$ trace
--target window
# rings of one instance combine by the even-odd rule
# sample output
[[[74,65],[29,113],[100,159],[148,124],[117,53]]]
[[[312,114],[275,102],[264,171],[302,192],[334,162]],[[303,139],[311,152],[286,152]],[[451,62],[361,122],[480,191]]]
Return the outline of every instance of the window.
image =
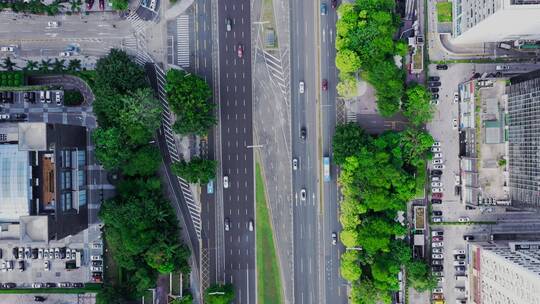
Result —
[[[86,190],[83,190],[79,191],[79,207],[82,206],[86,205]]]
[[[86,153],[83,149],[83,151],[79,150],[78,152],[77,150],[77,154],[78,166],[81,167],[82,167],[86,165]]]
[[[77,171],[78,179],[78,186],[81,187],[85,185],[85,171],[83,170],[79,170]]]

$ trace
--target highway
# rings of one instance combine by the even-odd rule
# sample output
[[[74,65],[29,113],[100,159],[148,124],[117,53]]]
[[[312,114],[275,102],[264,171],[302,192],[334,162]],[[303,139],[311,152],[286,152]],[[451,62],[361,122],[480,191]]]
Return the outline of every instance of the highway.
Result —
[[[335,11],[328,2],[326,15],[320,15],[320,3],[308,1],[299,2],[291,1],[291,57],[292,77],[291,91],[292,101],[292,156],[299,159],[299,170],[293,172],[294,259],[294,303],[347,303],[345,281],[339,276],[339,258],[343,250],[341,245],[332,245],[332,232],[339,232],[336,176],[337,172],[336,166],[331,166],[332,181],[324,183],[322,179],[322,156],[332,157],[331,144],[336,122],[336,96],[337,72],[335,66],[335,24],[337,17]],[[305,142],[299,138],[300,127],[306,127],[307,137]],[[305,93],[301,94],[298,89],[300,80],[305,82]],[[306,189],[307,198],[304,202],[300,197],[300,189]],[[328,91],[322,89],[322,79],[328,80]]]
[[[235,303],[256,303],[255,240],[255,231],[250,231],[248,223],[255,220],[254,207],[254,160],[253,149],[249,148],[253,142],[252,104],[251,61],[251,39],[250,2],[246,0],[233,1],[218,1],[219,61],[220,118],[221,126],[221,158],[222,174],[228,177],[228,188],[223,188],[223,212],[224,220],[230,222],[230,229],[224,234],[224,282],[234,284],[236,297]],[[228,18],[232,21],[231,29],[227,32],[226,24]],[[222,179],[217,182],[218,187],[225,187]],[[238,50],[240,46],[243,50],[241,55]]]

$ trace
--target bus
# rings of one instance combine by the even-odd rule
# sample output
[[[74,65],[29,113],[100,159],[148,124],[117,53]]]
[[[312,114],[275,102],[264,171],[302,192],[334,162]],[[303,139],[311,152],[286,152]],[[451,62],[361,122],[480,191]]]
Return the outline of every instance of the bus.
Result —
[[[326,157],[323,157],[323,168],[324,180],[325,182],[329,182],[331,180],[330,171],[330,160],[328,156],[324,156]]]
[[[214,186],[213,188],[214,180],[212,179],[208,182],[207,187],[207,194],[213,194],[214,192]]]

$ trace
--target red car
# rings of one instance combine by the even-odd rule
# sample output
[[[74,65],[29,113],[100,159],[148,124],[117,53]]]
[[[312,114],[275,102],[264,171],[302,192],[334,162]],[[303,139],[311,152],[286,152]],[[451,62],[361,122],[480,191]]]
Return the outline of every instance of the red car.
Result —
[[[239,58],[242,58],[243,56],[243,46],[240,44],[238,44],[237,50],[237,54]]]
[[[323,91],[327,91],[328,89],[328,81],[325,79],[323,79],[322,82],[322,89]]]
[[[87,8],[88,10],[92,9],[92,8],[94,4],[94,0],[87,0]]]
[[[443,195],[442,193],[432,193],[432,198],[441,199],[442,199]]]
[[[432,241],[437,242],[443,241],[443,237],[441,236],[434,236],[433,238],[432,236]]]
[[[99,0],[99,8],[102,10],[104,10],[105,2],[104,0]]]

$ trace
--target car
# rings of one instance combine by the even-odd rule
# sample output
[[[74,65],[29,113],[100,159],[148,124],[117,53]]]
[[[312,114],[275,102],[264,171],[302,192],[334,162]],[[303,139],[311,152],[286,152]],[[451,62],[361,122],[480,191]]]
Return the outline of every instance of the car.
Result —
[[[60,52],[59,55],[61,57],[70,57],[72,55],[71,52]]]
[[[49,259],[54,259],[54,251],[55,250],[51,249],[49,251]]]
[[[454,255],[454,259],[457,260],[458,260],[462,261],[466,259],[466,255],[464,254],[456,254],[458,255]]]
[[[59,91],[58,90],[55,94],[55,101],[58,106],[62,105],[61,104],[61,92]]]
[[[432,272],[432,275],[435,277],[440,277],[444,276],[444,273],[442,272]]]
[[[444,235],[444,231],[432,231],[431,234],[433,236],[442,236]]]
[[[434,153],[433,156],[435,158],[443,158],[443,154],[441,153]]]
[[[12,282],[8,283],[5,283],[1,284],[1,287],[5,289],[11,289],[16,287],[17,286],[16,283],[11,283]]]
[[[39,92],[40,96],[40,101],[41,103],[45,103],[45,91],[41,91]]]
[[[431,179],[432,182],[440,182],[441,180],[440,176],[432,176]]]
[[[435,223],[442,222],[442,218],[440,217],[433,217],[432,220],[432,222],[437,222]]]
[[[466,271],[466,267],[462,266],[456,266],[454,267],[457,272],[464,272]]]
[[[465,254],[465,250],[458,249],[454,249],[453,252],[453,254]]]
[[[305,127],[302,127],[300,130],[300,138],[303,140],[305,140],[307,136],[307,132]]]
[[[78,250],[72,249],[71,254],[71,259],[74,260],[76,259],[76,255],[77,251]]]
[[[70,282],[61,282],[57,285],[62,288],[71,287],[72,285],[72,283]]]
[[[299,84],[299,93],[303,94],[305,91],[305,83],[302,81],[300,81]]]
[[[46,260],[45,262],[44,260],[44,270],[49,271],[50,271],[50,261]]]
[[[436,294],[432,294],[432,299],[435,300],[442,300],[444,299],[444,295],[440,293],[434,293]]]
[[[102,261],[91,261],[91,265],[94,266],[102,266],[103,262],[102,264]]]
[[[297,158],[293,158],[292,162],[292,166],[293,170],[297,170],[298,168],[298,160]]]
[[[327,79],[323,79],[322,82],[322,89],[323,91],[327,91],[328,89],[328,83]]]
[[[464,287],[455,287],[455,291],[458,292],[465,292],[466,290],[466,288]]]
[[[432,253],[443,253],[443,248],[438,247],[436,248],[432,248]]]
[[[45,99],[46,103],[51,103],[51,100],[50,91],[45,91]]]
[[[459,99],[459,94],[458,92],[454,92],[454,103],[460,102],[459,101],[460,97]]]
[[[254,227],[254,224],[252,219],[251,219],[248,224],[248,229],[249,231],[253,231]]]
[[[327,13],[327,4],[323,2],[323,3],[320,4],[320,14],[322,15],[326,15]]]
[[[444,173],[440,170],[431,170],[431,176],[437,176],[439,177]]]
[[[87,10],[93,9],[92,8],[94,4],[94,0],[87,0],[86,5],[87,3]]]
[[[438,283],[444,283],[445,280],[444,277],[437,277],[436,280]]]
[[[12,250],[12,254],[14,258],[14,259],[18,259],[19,257],[18,251],[18,247],[14,247]]]
[[[229,180],[227,175],[224,175],[223,178],[223,186],[225,189],[229,188]]]
[[[431,267],[432,269],[432,271],[443,271],[443,269],[444,269],[442,265],[436,265]],[[439,261],[443,261],[441,260],[436,260]]]
[[[443,188],[433,188],[431,189],[432,193],[441,193],[443,192]]]
[[[100,255],[93,255],[89,258],[93,261],[100,261],[102,260],[102,256]]]
[[[232,20],[230,18],[226,18],[226,31],[229,32],[232,30]]]
[[[468,217],[460,217],[459,219],[458,217],[458,222],[464,223],[465,222],[469,222],[470,220],[470,218]]]
[[[56,21],[48,21],[47,26],[47,27],[52,28],[57,28],[59,25],[60,24]]]
[[[91,271],[99,272],[103,270],[104,269],[100,266],[92,266],[90,267]]]
[[[510,66],[506,65],[497,65],[496,67],[496,71],[509,70],[510,68]]]
[[[80,288],[84,287],[84,284],[82,283],[73,283],[72,286],[76,288]]]
[[[24,251],[24,258],[26,259],[30,259],[31,257],[31,249],[30,247],[26,247]]]
[[[44,284],[42,283],[33,283],[32,286],[32,288],[40,288],[44,287]]]
[[[432,147],[441,147],[441,142],[437,141],[435,141],[432,145]]]
[[[13,52],[14,50],[15,49],[11,46],[2,46],[4,47],[0,47],[0,51],[5,52]]]
[[[48,282],[49,283],[45,283],[44,286],[44,287],[49,288],[57,287],[57,284],[56,283]]]
[[[443,293],[443,289],[441,288],[434,288],[432,291],[432,293]]]
[[[442,216],[442,211],[438,210],[436,210],[431,213],[435,216]]]
[[[434,165],[433,168],[439,170],[441,170],[445,168],[445,165],[441,164],[436,164],[438,165]]]
[[[474,236],[470,235],[465,235],[463,236],[464,240],[468,241],[473,240],[474,240]]]
[[[443,236],[433,236],[432,239],[433,242],[438,242],[443,241]]]
[[[432,254],[432,259],[443,259],[443,255],[441,254]]]
[[[440,77],[438,76],[429,76],[428,79],[428,81],[435,82],[440,80]]]
[[[448,65],[444,64],[438,64],[436,67],[437,70],[446,70],[448,69]]]
[[[439,100],[437,99],[432,99],[431,102],[431,104],[436,105],[438,105],[439,104]]]
[[[431,152],[440,152],[443,150],[439,147],[432,147],[431,150]]]
[[[443,160],[441,159],[433,159],[432,162],[432,164],[436,165],[438,164],[442,164],[443,162]]]
[[[238,58],[242,58],[243,56],[243,52],[244,50],[242,44],[238,44],[237,49],[237,54]]]
[[[432,182],[431,185],[431,187],[441,187],[444,185],[440,182]]]
[[[428,82],[428,87],[439,87],[441,86],[441,82]]]
[[[94,249],[101,249],[102,247],[102,243],[100,242],[94,242],[93,244],[92,242],[91,248]]]
[[[38,257],[38,250],[37,248],[33,248],[31,251],[31,258],[33,259],[37,259]]]
[[[102,10],[103,12],[105,5],[105,1],[103,0],[99,0],[99,6],[100,10]]]
[[[46,248],[44,250],[44,259],[49,259],[49,250],[50,249]]]
[[[56,259],[60,259],[60,255],[59,251],[55,251],[54,254],[54,258]]]
[[[10,119],[10,115],[8,114],[0,114],[0,120],[8,120]]]
[[[439,99],[439,94],[435,94],[437,93],[433,94],[432,93],[432,98],[435,99]]]
[[[467,299],[456,299],[456,304],[467,304]]]
[[[336,232],[332,232],[332,245],[336,245],[337,243],[337,234]]]
[[[11,270],[15,269],[13,267],[13,261],[9,260],[7,261],[5,261],[5,267],[6,269],[11,271]]]
[[[434,93],[438,93],[440,89],[438,88],[430,88],[430,92]]]
[[[331,0],[331,5],[333,9],[337,8],[337,0]]]
[[[466,264],[466,262],[462,260],[460,261],[454,261],[453,264],[455,266],[465,266]]]
[[[442,200],[438,199],[436,199],[432,198],[431,201],[432,204],[442,204]]]
[[[452,128],[455,129],[453,130],[458,129],[458,121],[457,119],[453,119],[452,122]]]
[[[432,247],[444,247],[444,242],[432,242]]]
[[[300,194],[301,200],[304,201],[305,201],[307,196],[306,191],[307,190],[303,188],[302,190],[301,188]]]

